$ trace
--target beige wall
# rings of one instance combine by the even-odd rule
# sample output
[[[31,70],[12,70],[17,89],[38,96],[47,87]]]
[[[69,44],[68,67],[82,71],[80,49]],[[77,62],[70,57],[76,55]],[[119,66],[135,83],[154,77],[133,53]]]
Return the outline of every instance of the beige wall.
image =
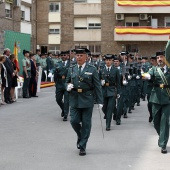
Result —
[[[60,35],[56,35],[52,34],[54,35],[48,35],[48,44],[60,44]]]
[[[79,4],[75,3],[74,6],[74,15],[88,15],[86,14],[91,15],[100,15],[101,13],[101,3],[96,3],[90,4],[92,3],[83,4]]]
[[[60,13],[55,12],[57,13],[52,12],[54,13],[49,13],[48,16],[48,21],[51,22],[61,22],[61,17]]]
[[[98,30],[74,30],[74,41],[101,41],[101,31],[100,29]]]

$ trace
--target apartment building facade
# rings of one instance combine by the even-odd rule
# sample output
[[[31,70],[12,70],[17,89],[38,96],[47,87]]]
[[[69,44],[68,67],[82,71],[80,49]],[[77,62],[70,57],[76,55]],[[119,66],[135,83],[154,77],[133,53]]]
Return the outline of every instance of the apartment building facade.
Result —
[[[18,43],[19,48],[22,50],[24,48],[28,50],[35,51],[36,47],[36,17],[35,13],[36,9],[36,5],[35,1],[29,0],[0,0],[0,51],[2,54],[4,47],[8,47],[12,50],[13,50],[14,42]]]
[[[87,47],[94,53],[100,53],[104,54],[109,53],[118,54],[121,50],[126,50],[132,53],[138,53],[142,55],[153,55],[158,50],[164,50],[165,46],[170,34],[170,16],[168,11],[170,11],[170,4],[166,4],[162,7],[162,1],[154,6],[154,1],[151,0],[149,5],[145,4],[140,5],[133,3],[137,1],[127,0],[122,1],[120,0],[51,0],[37,0],[37,46],[44,52],[52,51],[53,53],[57,53],[62,50],[66,50],[81,47]]]

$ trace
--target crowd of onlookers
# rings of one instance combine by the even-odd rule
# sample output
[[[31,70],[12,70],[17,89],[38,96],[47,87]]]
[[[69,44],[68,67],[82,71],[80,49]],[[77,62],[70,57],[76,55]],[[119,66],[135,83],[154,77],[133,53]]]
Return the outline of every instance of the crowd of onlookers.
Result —
[[[3,55],[0,55],[0,88],[1,86],[0,93],[0,103],[1,105],[10,104],[16,101],[15,96],[15,88],[17,85],[17,81],[18,73],[16,65],[16,58],[14,54],[10,54],[10,50],[6,48]]]
[[[11,52],[9,48],[5,48],[4,51],[3,55],[0,55],[0,105],[3,105],[10,104],[16,101],[15,93],[15,89],[18,85],[19,77],[19,71],[22,66],[23,71],[20,76],[24,78],[23,86],[25,90],[25,86],[26,87],[26,91],[28,91],[28,95],[26,96],[25,97],[23,93],[23,98],[38,97],[36,94],[37,88],[37,83],[39,72],[39,66],[41,66],[42,70],[41,81],[51,81],[50,76],[49,76],[54,70],[56,65],[61,59],[59,56],[51,53],[47,53],[41,54],[40,50],[38,48],[36,51],[36,55],[31,52],[24,50],[23,51],[24,58],[22,61],[22,65],[21,64],[19,68],[17,57],[13,54],[11,54]],[[27,73],[30,72],[29,76],[24,77],[25,73],[29,74]],[[27,65],[23,65],[24,61],[25,61],[29,60],[29,65],[26,61],[25,64]],[[31,70],[26,70],[29,66]],[[29,78],[29,82],[27,81]],[[24,94],[24,90],[23,91]]]

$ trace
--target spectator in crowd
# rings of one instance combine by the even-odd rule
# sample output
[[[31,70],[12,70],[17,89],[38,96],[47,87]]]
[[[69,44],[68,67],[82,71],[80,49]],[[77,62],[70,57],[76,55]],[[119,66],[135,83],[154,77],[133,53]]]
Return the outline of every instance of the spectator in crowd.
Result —
[[[39,97],[36,95],[37,91],[37,83],[36,78],[38,74],[36,68],[36,60],[34,55],[32,53],[30,56],[31,71],[31,75],[29,89],[29,95],[31,95],[31,97]]]
[[[4,64],[4,63],[6,59],[7,58],[3,55],[1,56],[0,57],[0,65],[1,79],[0,92],[1,90],[1,103],[2,105],[6,104],[4,101],[4,90],[7,86],[8,87],[7,72],[6,68]]]
[[[12,84],[12,77],[15,76],[11,60],[9,59],[10,53],[10,49],[6,48],[5,50],[4,48],[4,54],[6,58],[5,62],[4,63],[5,66],[7,71],[7,76],[8,86],[5,87],[4,94],[5,101],[7,104],[11,104],[12,102],[10,98],[10,92]]]
[[[15,87],[17,87],[17,80],[18,76],[16,64],[14,62],[16,58],[14,54],[11,54],[10,57],[9,57],[12,63],[13,68],[14,72],[14,76],[12,78],[12,84],[10,93],[11,99],[12,103],[13,102],[17,101],[15,99]]]

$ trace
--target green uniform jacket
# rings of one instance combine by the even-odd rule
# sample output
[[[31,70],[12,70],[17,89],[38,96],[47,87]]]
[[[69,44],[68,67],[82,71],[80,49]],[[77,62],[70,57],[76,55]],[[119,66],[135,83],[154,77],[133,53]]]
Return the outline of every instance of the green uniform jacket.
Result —
[[[56,84],[56,88],[59,89],[63,89],[64,91],[65,87],[65,82],[67,75],[69,67],[69,61],[67,61],[66,67],[65,65],[64,67],[62,62],[58,62],[56,65],[56,69],[54,73],[54,80]]]
[[[77,108],[86,108],[93,107],[94,103],[94,93],[96,94],[97,102],[98,104],[102,104],[103,102],[101,84],[100,86],[100,82],[96,68],[94,66],[87,64],[86,64],[83,70],[80,75],[79,77],[78,72],[78,66],[76,65],[71,68],[69,68],[68,74],[66,80],[66,88],[68,83],[72,83],[74,85],[74,89],[72,89],[69,95],[70,102],[70,106]],[[86,90],[86,92],[78,93],[76,90],[78,89],[82,89]]]
[[[154,87],[153,85],[153,88],[151,92],[150,101],[150,102],[162,105],[166,104],[170,104],[170,97],[167,92],[166,89],[166,88]],[[152,80],[154,84],[163,84],[163,82],[157,70],[158,66],[154,67],[151,68],[153,69],[150,69],[148,73],[151,75],[151,80]],[[168,66],[167,68],[167,72],[164,74],[167,80],[169,86],[170,84],[170,69]]]
[[[120,74],[118,69],[112,66],[110,71],[108,75],[108,73],[106,69],[106,67],[104,67],[104,68],[100,70],[99,75],[99,76],[101,80],[105,80],[105,84],[108,83],[109,83],[109,86],[103,86],[102,88],[103,92],[103,96],[106,97],[116,96],[116,94],[120,94]]]

